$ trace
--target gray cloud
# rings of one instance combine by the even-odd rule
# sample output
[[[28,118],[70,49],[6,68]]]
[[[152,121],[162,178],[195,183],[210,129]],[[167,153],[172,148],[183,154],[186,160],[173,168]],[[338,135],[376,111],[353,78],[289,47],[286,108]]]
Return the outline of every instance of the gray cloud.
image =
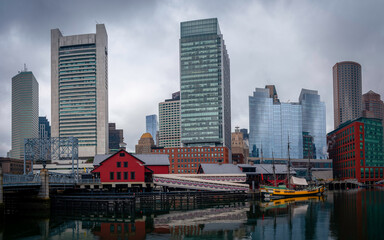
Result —
[[[231,60],[232,127],[238,126],[248,128],[248,97],[256,87],[262,87],[267,84],[276,84],[281,101],[297,101],[301,88],[306,88],[318,90],[327,107],[327,131],[333,130],[332,79],[331,68],[337,61],[350,60],[359,62],[363,68],[363,93],[371,89],[384,96],[384,91],[382,59],[384,31],[384,18],[380,12],[384,4],[379,1],[319,1],[313,2],[279,1],[153,1],[0,1],[0,85],[1,122],[0,127],[0,156],[4,156],[10,148],[11,104],[11,79],[26,62],[29,69],[33,71],[40,85],[40,115],[47,115],[50,120],[50,29],[59,28],[66,35],[95,32],[95,23],[105,23],[109,38],[109,114],[110,122],[116,122],[118,128],[123,128],[128,147],[131,151],[145,129],[145,115],[157,113],[159,103],[179,89],[179,68],[178,55],[179,25],[181,21],[213,17],[218,17]]]

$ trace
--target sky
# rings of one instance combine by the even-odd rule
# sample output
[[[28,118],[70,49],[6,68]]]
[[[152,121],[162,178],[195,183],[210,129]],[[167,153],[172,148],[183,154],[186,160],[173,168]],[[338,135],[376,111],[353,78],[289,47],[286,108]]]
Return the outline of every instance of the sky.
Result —
[[[129,151],[133,151],[140,137],[145,131],[145,115],[158,114],[158,103],[167,99],[180,88],[179,69],[179,52],[180,22],[208,18],[217,18],[230,56],[232,131],[237,125],[241,128],[249,128],[248,98],[256,88],[263,87],[268,84],[275,84],[281,102],[297,102],[302,88],[317,90],[326,105],[327,132],[333,131],[333,89],[332,68],[335,63],[342,61],[356,61],[362,65],[363,93],[372,90],[384,96],[384,13],[384,1],[333,0],[317,1],[276,1],[272,0],[258,1],[205,0],[197,1],[170,0],[156,1],[116,1],[84,0],[80,1],[22,0],[1,0],[0,8],[0,156],[5,156],[11,148],[11,78],[23,69],[24,63],[32,71],[39,83],[39,115],[51,119],[50,68],[50,29],[59,28],[64,36],[91,33],[96,33],[96,23],[104,23],[108,34],[109,60],[109,122],[115,122],[117,127],[124,130],[124,140]]]

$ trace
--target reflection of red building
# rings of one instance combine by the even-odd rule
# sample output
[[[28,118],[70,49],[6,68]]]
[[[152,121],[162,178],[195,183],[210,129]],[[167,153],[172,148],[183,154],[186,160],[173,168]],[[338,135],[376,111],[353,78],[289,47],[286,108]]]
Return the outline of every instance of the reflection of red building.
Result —
[[[230,163],[229,149],[225,147],[176,147],[172,148],[160,148],[152,149],[152,153],[157,154],[169,154],[169,162],[170,164],[169,169],[170,173],[183,174],[193,173],[197,173],[198,168],[201,163]]]
[[[136,219],[135,223],[101,223],[100,230],[100,231],[95,230],[94,229],[93,234],[100,237],[100,239],[106,239],[111,240],[116,239],[145,239],[146,235],[145,225],[145,221],[137,221]]]
[[[134,155],[130,154],[124,150],[121,150],[112,155],[106,155],[105,158],[100,160],[100,162],[94,162],[95,168],[92,172],[100,178],[101,183],[126,184],[129,188],[133,185],[140,185],[144,187],[146,186],[145,184],[150,182],[152,178],[152,174],[169,174],[169,162],[166,155],[158,156],[151,154],[138,154]]]
[[[371,182],[383,179],[384,164],[383,141],[383,130],[381,120],[377,119],[359,118],[358,119],[344,123],[327,135],[328,149],[329,155],[333,162],[333,171],[335,178],[338,178],[342,180],[349,179],[356,179],[360,182]]]

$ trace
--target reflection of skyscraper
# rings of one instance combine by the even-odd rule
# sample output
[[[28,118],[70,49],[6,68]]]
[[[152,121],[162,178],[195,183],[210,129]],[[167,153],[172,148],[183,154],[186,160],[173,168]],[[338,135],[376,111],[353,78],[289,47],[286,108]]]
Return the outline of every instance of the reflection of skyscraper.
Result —
[[[220,31],[218,20],[215,18],[209,19],[181,22],[180,54],[180,65],[181,107],[181,141],[184,146],[225,146],[230,148],[231,144],[231,120],[230,97],[230,65],[229,58],[224,41],[223,36]]]
[[[107,154],[109,145],[108,140],[108,50],[108,38],[104,24],[96,24],[96,34],[87,34],[68,36],[63,36],[59,29],[55,29],[51,30],[51,108],[52,116],[51,120],[52,128],[52,137],[77,137],[79,141],[79,157],[92,157],[96,154]]]
[[[333,67],[333,80],[334,114],[334,127],[337,128],[341,124],[349,120],[355,119],[361,116],[362,106],[362,84],[361,65],[355,62],[347,61],[336,63]]]
[[[172,99],[168,99],[163,102],[159,103],[159,137],[158,147],[180,147],[180,92],[172,93]]]
[[[11,158],[20,159],[24,159],[24,138],[37,138],[39,132],[38,128],[39,96],[39,86],[32,72],[24,70],[12,78],[12,143]]]
[[[157,119],[157,115],[155,114],[151,115],[146,116],[146,132],[151,134],[156,146],[157,142],[156,140],[157,138],[158,124]]]

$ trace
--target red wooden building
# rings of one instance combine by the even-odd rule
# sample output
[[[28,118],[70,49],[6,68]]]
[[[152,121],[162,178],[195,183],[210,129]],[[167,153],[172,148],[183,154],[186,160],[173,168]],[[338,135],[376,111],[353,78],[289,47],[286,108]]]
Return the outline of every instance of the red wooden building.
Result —
[[[121,150],[111,155],[99,155],[95,156],[94,163],[95,168],[92,172],[98,179],[99,177],[103,186],[108,185],[112,187],[127,188],[137,187],[141,188],[146,187],[152,187],[152,174],[169,174],[169,164],[168,155],[140,154],[131,154],[123,150]]]

